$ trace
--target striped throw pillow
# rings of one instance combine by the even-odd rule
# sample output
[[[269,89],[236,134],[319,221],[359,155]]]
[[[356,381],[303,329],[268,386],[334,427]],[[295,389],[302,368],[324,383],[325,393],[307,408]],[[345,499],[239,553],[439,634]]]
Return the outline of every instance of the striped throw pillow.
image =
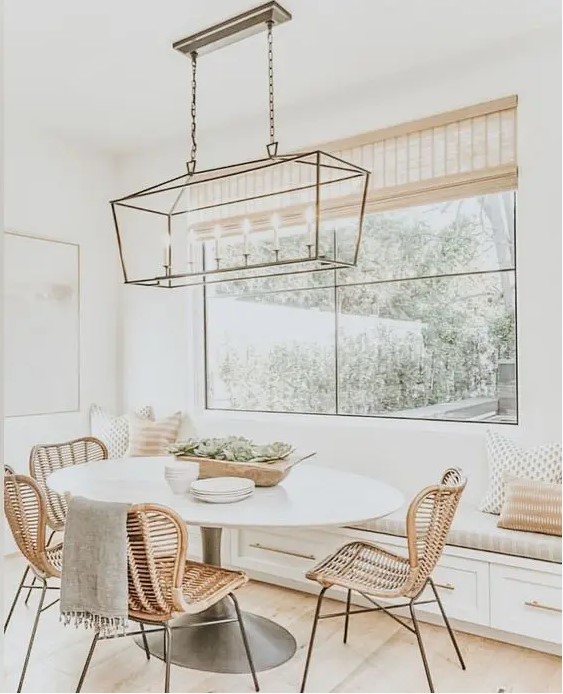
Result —
[[[487,433],[487,453],[489,465],[489,485],[486,494],[479,507],[481,511],[494,514],[500,514],[504,501],[505,485],[505,476],[510,475],[516,477],[536,480],[548,483],[562,483],[562,449],[560,441],[541,445],[532,448],[524,449],[513,441],[490,429]]]
[[[92,435],[99,439],[106,445],[109,458],[120,458],[126,455],[129,444],[129,415],[125,414],[116,417],[97,405],[93,404],[90,409],[90,431]],[[154,419],[152,407],[147,405],[137,408],[133,413],[138,417],[151,420]]]
[[[127,456],[151,456],[166,455],[168,452],[168,446],[176,441],[181,422],[181,411],[174,414],[161,420],[153,421],[131,415],[129,421],[129,448],[127,452]]]
[[[506,481],[505,492],[505,500],[501,512],[498,527],[517,530],[562,536],[562,485],[557,483],[548,483],[529,479],[509,477]]]

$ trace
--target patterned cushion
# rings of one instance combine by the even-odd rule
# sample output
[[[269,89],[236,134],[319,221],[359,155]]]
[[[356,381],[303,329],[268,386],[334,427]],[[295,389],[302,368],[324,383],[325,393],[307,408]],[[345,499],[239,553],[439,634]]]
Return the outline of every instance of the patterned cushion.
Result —
[[[128,456],[151,456],[166,455],[168,452],[168,446],[176,441],[181,422],[181,411],[161,420],[153,421],[142,418],[132,414],[129,419],[130,425],[130,432],[129,447],[127,453]]]
[[[113,416],[101,407],[97,405],[92,405],[90,409],[90,429],[92,435],[100,439],[107,446],[109,458],[120,458],[125,456],[129,445],[129,422],[128,415]],[[143,406],[135,410],[135,414],[139,417],[150,420],[154,419],[153,411],[151,406]]]
[[[531,532],[562,536],[562,485],[517,478],[506,479],[505,498],[498,523],[498,527]]]
[[[479,507],[481,511],[496,514],[500,514],[504,499],[505,477],[507,473],[513,476],[553,483],[561,482],[562,450],[560,443],[552,443],[543,445],[530,449],[524,449],[509,439],[493,431],[489,431],[487,438],[487,452],[489,464],[489,487],[486,494]]]
[[[448,545],[552,562],[562,563],[562,543],[558,537],[498,528],[496,516],[482,512],[472,506],[459,506],[447,539]],[[406,506],[398,511],[386,517],[372,520],[352,526],[357,529],[371,532],[406,537]]]

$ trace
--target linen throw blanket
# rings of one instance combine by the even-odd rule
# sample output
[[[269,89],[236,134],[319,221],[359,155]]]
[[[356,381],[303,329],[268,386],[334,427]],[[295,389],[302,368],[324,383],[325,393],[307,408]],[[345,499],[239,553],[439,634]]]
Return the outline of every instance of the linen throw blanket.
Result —
[[[71,497],[69,501],[64,538],[62,568],[60,610],[64,624],[82,625],[86,628],[93,628],[103,636],[113,636],[124,633],[127,626],[128,608],[127,551],[126,521],[129,504],[94,501],[81,497]]]

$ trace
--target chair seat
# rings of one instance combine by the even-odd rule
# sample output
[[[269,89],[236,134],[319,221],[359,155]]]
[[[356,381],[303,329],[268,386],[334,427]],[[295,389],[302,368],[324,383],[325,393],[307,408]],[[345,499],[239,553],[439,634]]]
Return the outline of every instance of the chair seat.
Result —
[[[182,600],[184,604],[184,611],[192,613],[199,612],[209,607],[248,582],[248,578],[244,572],[227,570],[219,567],[198,562],[186,561],[182,589]]]
[[[335,585],[376,596],[390,596],[400,594],[410,575],[410,566],[407,558],[386,551],[371,543],[359,542],[354,542],[345,545],[321,562],[307,573],[307,577],[318,582],[325,587]]]
[[[198,613],[215,604],[238,588],[247,583],[248,578],[244,572],[228,570],[212,565],[186,560],[181,591],[176,591],[175,602],[182,607],[175,612],[175,616],[185,613],[193,614]],[[158,574],[158,581],[164,594],[169,598],[173,592],[172,588],[175,562],[175,557],[159,557],[155,567]],[[129,602],[129,617],[143,621],[165,621],[171,617],[163,613],[155,614],[147,605],[132,598],[130,593]]]

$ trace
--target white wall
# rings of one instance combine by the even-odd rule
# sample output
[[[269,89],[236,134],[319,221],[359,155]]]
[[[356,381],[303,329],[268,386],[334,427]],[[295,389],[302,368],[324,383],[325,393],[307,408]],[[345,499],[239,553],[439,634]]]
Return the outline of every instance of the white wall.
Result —
[[[543,32],[515,45],[501,45],[491,54],[475,54],[470,60],[436,66],[433,71],[415,72],[349,92],[343,87],[341,93],[321,102],[298,105],[291,113],[279,113],[280,138],[284,151],[516,93],[518,97],[519,184],[517,231],[520,426],[500,429],[528,444],[561,438],[560,385],[561,381],[560,276],[561,241],[560,92],[560,44],[557,32]],[[484,425],[310,416],[234,414],[202,411],[194,394],[201,390],[201,341],[197,291],[190,290],[165,291],[131,287],[124,289],[123,398],[128,407],[150,401],[164,414],[179,408],[191,410],[198,432],[241,433],[265,440],[277,437],[318,451],[320,463],[363,471],[384,478],[409,492],[436,478],[443,467],[456,464],[471,472],[467,500],[476,500],[486,479]],[[123,194],[183,172],[187,143],[180,143],[121,160],[119,171],[120,187]],[[200,143],[201,166],[233,161],[261,152],[264,123],[256,121],[221,133],[207,133]]]
[[[7,123],[5,138],[4,172],[5,206],[4,228],[9,231],[73,242],[80,244],[81,397],[80,411],[73,413],[5,418],[4,460],[18,470],[27,470],[30,447],[36,443],[63,441],[88,433],[88,408],[93,401],[113,409],[117,404],[119,387],[117,338],[119,291],[116,251],[109,200],[113,193],[114,168],[110,159],[87,152],[74,150],[63,143],[51,140],[14,123]]]

